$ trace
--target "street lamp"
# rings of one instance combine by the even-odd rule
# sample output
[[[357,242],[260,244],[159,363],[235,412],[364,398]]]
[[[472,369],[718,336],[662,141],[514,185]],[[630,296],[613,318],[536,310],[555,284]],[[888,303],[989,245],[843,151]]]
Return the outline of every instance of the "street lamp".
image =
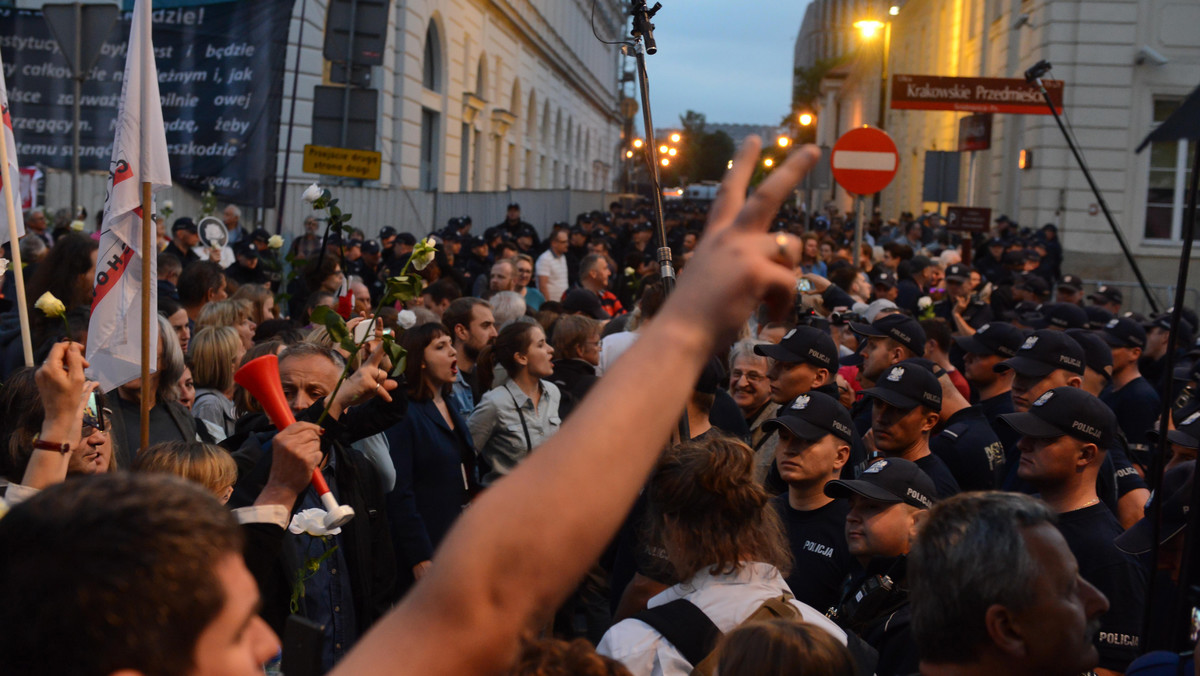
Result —
[[[790,139],[786,136],[779,136],[777,140],[777,144],[782,148],[787,148],[790,144]]]
[[[813,123],[814,119],[813,115],[809,113],[805,112],[800,114],[798,118],[799,124],[804,127],[808,127]]]
[[[763,160],[763,163],[764,167],[768,168],[768,169],[772,167],[774,163],[773,159],[768,157]]]
[[[673,148],[669,148],[667,152],[667,154],[671,157],[673,157],[677,155],[677,149]]]
[[[885,22],[871,19],[858,21],[853,24],[859,31],[862,38],[866,41],[872,40],[882,29],[881,62],[881,71],[879,89],[879,103],[877,129],[885,130],[885,115],[887,107],[887,94],[888,60],[890,48],[890,38],[892,19],[888,18]],[[896,17],[899,13],[899,7],[894,5],[888,9],[888,17]],[[880,193],[876,193],[872,199],[872,209],[877,208],[880,203]],[[856,218],[860,224],[863,219],[862,214],[857,214]],[[862,240],[858,240],[855,244],[860,245]]]
[[[663,144],[664,145],[660,145],[658,149],[660,154],[665,154],[668,152],[669,148],[667,145]]]
[[[633,157],[633,153],[634,154],[632,150],[627,150],[625,153],[625,157],[628,159]]]
[[[853,26],[858,29],[863,39],[868,40],[872,39],[877,35],[879,31],[885,27],[885,23],[875,20],[861,20],[854,23]]]
[[[665,157],[660,160],[660,162],[663,167],[668,167],[670,164],[670,159]]]
[[[679,143],[681,139],[681,135],[677,132],[671,134],[669,138],[672,143]]]
[[[643,147],[644,146],[644,142],[643,140],[639,138],[640,139],[634,139],[633,143],[632,144],[633,147],[639,149]]]

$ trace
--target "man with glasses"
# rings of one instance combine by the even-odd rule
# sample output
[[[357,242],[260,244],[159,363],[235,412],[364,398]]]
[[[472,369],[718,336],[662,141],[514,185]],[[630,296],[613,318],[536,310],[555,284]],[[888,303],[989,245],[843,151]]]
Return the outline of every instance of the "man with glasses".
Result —
[[[767,374],[771,366],[771,359],[755,353],[756,347],[769,345],[755,340],[741,340],[731,348],[729,359],[730,373],[728,390],[735,403],[741,411],[751,432],[750,443],[755,452],[756,476],[760,481],[764,480],[773,462],[778,436],[769,433],[769,429],[763,425],[774,417],[780,405],[772,400],[770,384]]]

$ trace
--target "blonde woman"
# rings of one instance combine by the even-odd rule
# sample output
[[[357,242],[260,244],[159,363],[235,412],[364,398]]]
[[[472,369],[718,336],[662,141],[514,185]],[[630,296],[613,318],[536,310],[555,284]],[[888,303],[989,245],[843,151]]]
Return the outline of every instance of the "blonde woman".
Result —
[[[244,349],[249,349],[253,344],[254,333],[257,326],[252,316],[252,305],[249,300],[241,299],[229,299],[207,303],[201,311],[195,323],[195,332],[207,327],[230,327],[235,329]]]
[[[232,296],[232,300],[244,300],[250,302],[250,317],[257,326],[265,321],[278,318],[278,311],[273,293],[266,286],[259,284],[242,284]]]
[[[209,326],[199,330],[191,340],[190,361],[195,388],[195,397],[192,407],[192,415],[209,424],[210,430],[215,427],[221,431],[221,439],[232,435],[237,418],[233,399],[235,370],[245,352],[236,330],[226,326]]]
[[[133,466],[134,471],[167,473],[188,479],[203,486],[224,504],[228,502],[237,479],[237,466],[229,452],[219,446],[198,442],[175,442],[156,443],[140,453]]]

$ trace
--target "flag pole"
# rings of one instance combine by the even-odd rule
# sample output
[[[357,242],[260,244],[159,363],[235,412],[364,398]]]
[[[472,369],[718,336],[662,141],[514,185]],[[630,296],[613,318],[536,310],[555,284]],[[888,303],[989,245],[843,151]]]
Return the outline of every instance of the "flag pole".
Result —
[[[140,449],[144,451],[149,445],[149,423],[151,404],[150,392],[151,298],[151,267],[147,259],[153,247],[151,226],[152,216],[152,189],[150,181],[143,181],[142,186],[142,268],[141,289],[141,382],[140,405]]]
[[[16,222],[15,201],[12,172],[8,162],[7,134],[0,133],[0,179],[3,183],[3,196],[5,203],[8,230],[17,297],[15,301],[18,311],[25,365],[29,367],[34,366],[33,358],[28,310]]]

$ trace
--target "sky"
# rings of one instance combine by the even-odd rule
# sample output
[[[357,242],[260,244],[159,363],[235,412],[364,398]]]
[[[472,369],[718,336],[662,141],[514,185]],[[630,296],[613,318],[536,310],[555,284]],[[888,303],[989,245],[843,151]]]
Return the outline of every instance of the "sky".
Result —
[[[730,0],[660,0],[663,6],[653,19],[659,52],[647,56],[653,119],[657,128],[677,126],[679,118],[689,109],[704,113],[708,121],[721,123],[776,124],[789,112],[794,45],[808,0],[753,0],[749,2]],[[647,0],[652,8],[655,0]]]

